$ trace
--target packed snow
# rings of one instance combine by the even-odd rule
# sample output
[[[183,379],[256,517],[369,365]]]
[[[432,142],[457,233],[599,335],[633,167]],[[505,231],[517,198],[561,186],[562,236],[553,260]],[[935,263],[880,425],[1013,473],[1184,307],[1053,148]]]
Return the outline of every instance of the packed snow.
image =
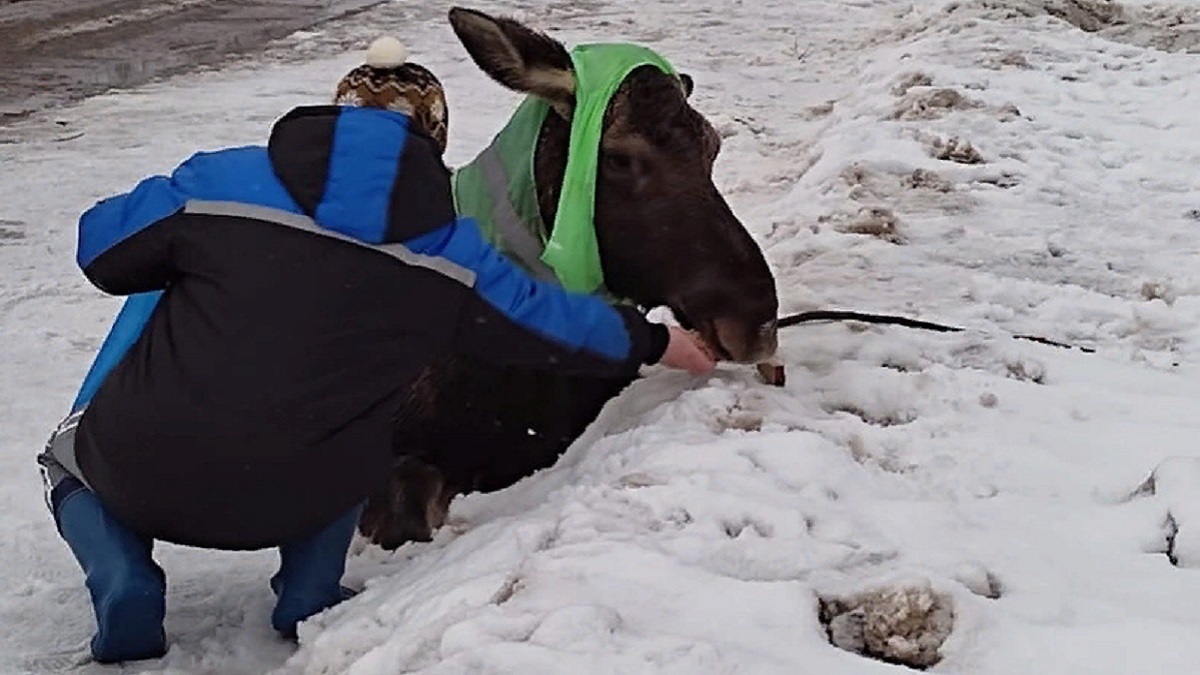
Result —
[[[347,580],[363,593],[302,625],[299,649],[273,635],[267,623],[274,552],[226,553],[158,546],[169,579],[166,658],[121,667],[77,666],[85,673],[820,673],[831,675],[905,672],[885,659],[962,675],[1186,673],[1200,670],[1200,368],[1200,3],[1155,4],[1064,0],[856,0],[486,2],[480,9],[513,14],[567,42],[632,40],[657,48],[697,80],[694,101],[724,137],[717,184],[769,254],[785,312],[823,307],[901,314],[968,327],[956,335],[842,323],[785,328],[780,352],[789,372],[784,389],[762,385],[751,369],[731,366],[706,379],[654,370],[614,401],[557,465],[501,492],[460,497],[433,543],[355,550]],[[203,149],[262,141],[270,123],[293,105],[324,102],[373,37],[393,33],[446,83],[450,105],[450,163],[464,163],[489,141],[517,100],[473,67],[445,22],[446,3],[397,3],[275,43],[265,58],[92,99],[0,129],[0,323],[6,358],[0,361],[0,576],[0,672],[59,673],[78,660],[94,626],[81,575],[45,510],[33,457],[67,407],[119,303],[89,286],[73,264],[75,218],[92,202]],[[1036,335],[1097,350],[1091,353],[1011,340],[1012,333]]]

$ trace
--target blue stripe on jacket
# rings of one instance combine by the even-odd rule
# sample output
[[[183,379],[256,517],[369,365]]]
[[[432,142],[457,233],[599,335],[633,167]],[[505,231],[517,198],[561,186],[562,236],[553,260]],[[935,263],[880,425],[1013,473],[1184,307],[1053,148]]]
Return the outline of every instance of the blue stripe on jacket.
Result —
[[[382,243],[388,228],[390,199],[407,139],[408,120],[406,116],[375,109],[348,108],[337,118],[323,200],[317,207],[314,218],[321,225],[368,243],[377,244]]]
[[[127,298],[116,318],[112,327],[95,358],[72,405],[71,412],[74,413],[90,403],[103,381],[141,335],[161,296],[161,291],[133,294]]]
[[[189,199],[234,201],[272,207],[296,213],[302,212],[286,190],[275,177],[265,147],[250,146],[209,153],[197,153],[180,165],[169,177],[156,176],[145,179],[130,192],[101,201],[83,214],[80,220],[77,261],[84,270],[100,255],[133,235],[179,211]]]

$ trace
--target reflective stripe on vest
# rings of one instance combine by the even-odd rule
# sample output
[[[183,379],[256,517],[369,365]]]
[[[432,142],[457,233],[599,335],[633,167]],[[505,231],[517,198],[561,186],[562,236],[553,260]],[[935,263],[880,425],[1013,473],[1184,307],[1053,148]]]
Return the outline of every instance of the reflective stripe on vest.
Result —
[[[486,190],[493,196],[492,203],[491,223],[494,227],[491,237],[502,251],[512,257],[534,277],[541,280],[558,283],[557,277],[551,268],[540,259],[545,244],[526,226],[508,198],[495,198],[496,195],[507,195],[509,182],[503,162],[495,146],[489,146],[476,159]]]

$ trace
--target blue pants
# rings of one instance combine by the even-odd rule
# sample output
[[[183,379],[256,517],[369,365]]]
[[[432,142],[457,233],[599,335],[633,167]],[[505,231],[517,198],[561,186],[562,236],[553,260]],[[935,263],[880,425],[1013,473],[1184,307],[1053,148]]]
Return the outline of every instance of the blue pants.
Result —
[[[97,622],[97,631],[90,644],[94,660],[104,663],[154,658],[164,655],[167,647],[164,630],[166,578],[152,557],[153,541],[129,530],[106,510],[95,494],[72,476],[58,482],[48,499],[60,532],[84,571]],[[295,638],[297,623],[347,598],[349,594],[340,584],[347,552],[362,508],[358,507],[310,537],[280,546],[280,567],[269,583],[278,598],[271,619],[273,627],[285,637]]]

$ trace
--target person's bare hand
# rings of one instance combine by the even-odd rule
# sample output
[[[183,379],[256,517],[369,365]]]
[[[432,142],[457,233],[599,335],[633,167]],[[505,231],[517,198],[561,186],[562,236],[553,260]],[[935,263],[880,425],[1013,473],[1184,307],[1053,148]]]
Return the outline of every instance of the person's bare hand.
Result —
[[[712,371],[716,365],[716,359],[710,352],[702,339],[690,332],[678,327],[669,326],[670,337],[668,346],[659,363],[668,367],[685,370],[694,375],[700,375]]]

